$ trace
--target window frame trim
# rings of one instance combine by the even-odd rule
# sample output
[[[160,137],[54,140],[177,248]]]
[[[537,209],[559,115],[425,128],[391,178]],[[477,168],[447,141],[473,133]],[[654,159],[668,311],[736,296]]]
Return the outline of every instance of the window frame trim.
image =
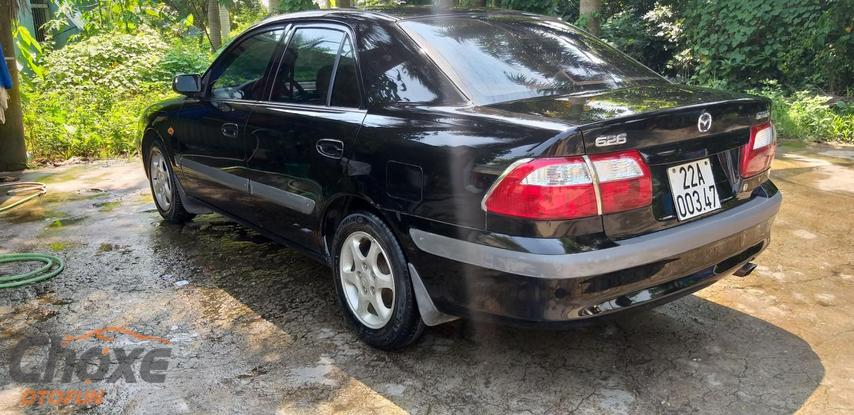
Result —
[[[361,68],[357,49],[355,45],[355,35],[351,28],[341,23],[324,21],[299,21],[291,22],[285,40],[286,42],[280,52],[275,64],[274,75],[267,84],[264,96],[267,100],[259,101],[265,104],[306,109],[306,108],[331,109],[345,111],[366,111],[364,84],[362,80]],[[272,87],[278,77],[285,53],[290,46],[295,31],[305,28],[318,28],[338,31],[344,34],[338,48],[328,89],[326,103],[322,105],[291,102],[278,102],[272,100]],[[331,96],[333,89],[341,52],[344,42],[350,38],[351,48],[353,53],[356,69],[359,97],[359,107],[331,106]]]
[[[249,30],[231,41],[227,47],[220,53],[204,73],[201,78],[203,89],[201,98],[205,100],[214,100],[227,102],[250,103],[264,102],[262,100],[237,98],[219,98],[213,97],[211,93],[213,84],[210,79],[213,75],[214,70],[223,64],[226,56],[242,43],[257,35],[278,30],[283,30],[282,38],[278,41],[275,49],[267,64],[267,66],[262,76],[264,83],[261,94],[262,98],[270,85],[270,76],[272,68],[277,61],[277,57],[284,51],[283,46],[289,39],[289,34],[292,32],[293,24],[288,22],[277,22],[272,24],[256,27]]]

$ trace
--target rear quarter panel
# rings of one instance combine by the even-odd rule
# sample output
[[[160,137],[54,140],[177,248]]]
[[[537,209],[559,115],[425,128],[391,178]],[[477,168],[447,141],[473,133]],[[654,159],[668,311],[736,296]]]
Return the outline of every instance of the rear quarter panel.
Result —
[[[580,152],[582,148],[580,138],[573,136],[574,130],[564,124],[552,122],[538,117],[525,118],[518,115],[462,108],[395,107],[369,112],[360,131],[353,159],[370,165],[371,173],[361,177],[363,189],[367,195],[385,209],[455,225],[481,229],[485,227],[486,217],[480,205],[484,195],[500,173],[516,159],[541,155],[556,146],[569,146]]]

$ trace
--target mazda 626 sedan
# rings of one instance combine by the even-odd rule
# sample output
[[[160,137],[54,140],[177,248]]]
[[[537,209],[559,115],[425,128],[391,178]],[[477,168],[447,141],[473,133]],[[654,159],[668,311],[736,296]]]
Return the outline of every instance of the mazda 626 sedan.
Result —
[[[461,318],[530,326],[562,327],[669,301],[707,286],[729,274],[746,275],[756,266],[751,262],[765,247],[782,198],[768,176],[777,141],[767,99],[675,84],[590,35],[555,18],[505,11],[441,11],[430,7],[393,10],[323,10],[273,17],[237,36],[203,75],[179,75],[172,86],[182,97],[151,106],[144,115],[140,149],[158,211],[168,222],[185,222],[202,212],[217,211],[330,266],[343,313],[361,338],[374,347],[389,349],[409,345],[429,326]]]

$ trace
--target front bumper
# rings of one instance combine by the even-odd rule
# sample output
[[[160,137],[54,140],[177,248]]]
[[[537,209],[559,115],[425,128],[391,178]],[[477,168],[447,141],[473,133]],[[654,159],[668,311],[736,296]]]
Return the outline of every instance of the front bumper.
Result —
[[[557,255],[534,253],[496,247],[410,228],[409,234],[416,249],[413,262],[436,308],[443,313],[475,319],[497,320],[512,324],[550,325],[589,319],[625,309],[664,302],[708,286],[757,256],[770,242],[770,228],[783,199],[778,192],[768,197],[758,196],[739,206],[704,219],[638,237],[617,241],[614,247],[571,254]]]

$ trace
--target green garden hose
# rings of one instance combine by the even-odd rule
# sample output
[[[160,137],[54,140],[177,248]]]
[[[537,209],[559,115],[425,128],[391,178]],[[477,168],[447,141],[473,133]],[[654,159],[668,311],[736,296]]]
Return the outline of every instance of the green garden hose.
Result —
[[[62,272],[65,266],[64,261],[60,258],[52,255],[33,253],[20,253],[18,254],[0,254],[0,264],[18,262],[41,262],[45,265],[35,270],[20,274],[0,275],[0,288],[14,288],[46,280],[55,276]]]
[[[44,195],[47,192],[45,184],[37,182],[17,182],[15,183],[10,183],[0,184],[0,191],[7,189],[5,193],[9,196],[24,196],[23,198],[12,203],[6,206],[0,206],[0,213],[10,210],[40,196]]]
[[[20,274],[0,275],[0,288],[14,288],[46,280],[55,276],[64,270],[65,264],[61,258],[51,255],[35,253],[19,253],[15,254],[0,254],[0,264],[20,262],[42,262],[43,266],[34,270]],[[24,196],[23,198],[5,206],[0,206],[0,213],[10,210],[38,197],[43,195],[47,192],[45,184],[36,182],[19,182],[13,183],[0,184],[0,192],[4,190],[7,196]]]

